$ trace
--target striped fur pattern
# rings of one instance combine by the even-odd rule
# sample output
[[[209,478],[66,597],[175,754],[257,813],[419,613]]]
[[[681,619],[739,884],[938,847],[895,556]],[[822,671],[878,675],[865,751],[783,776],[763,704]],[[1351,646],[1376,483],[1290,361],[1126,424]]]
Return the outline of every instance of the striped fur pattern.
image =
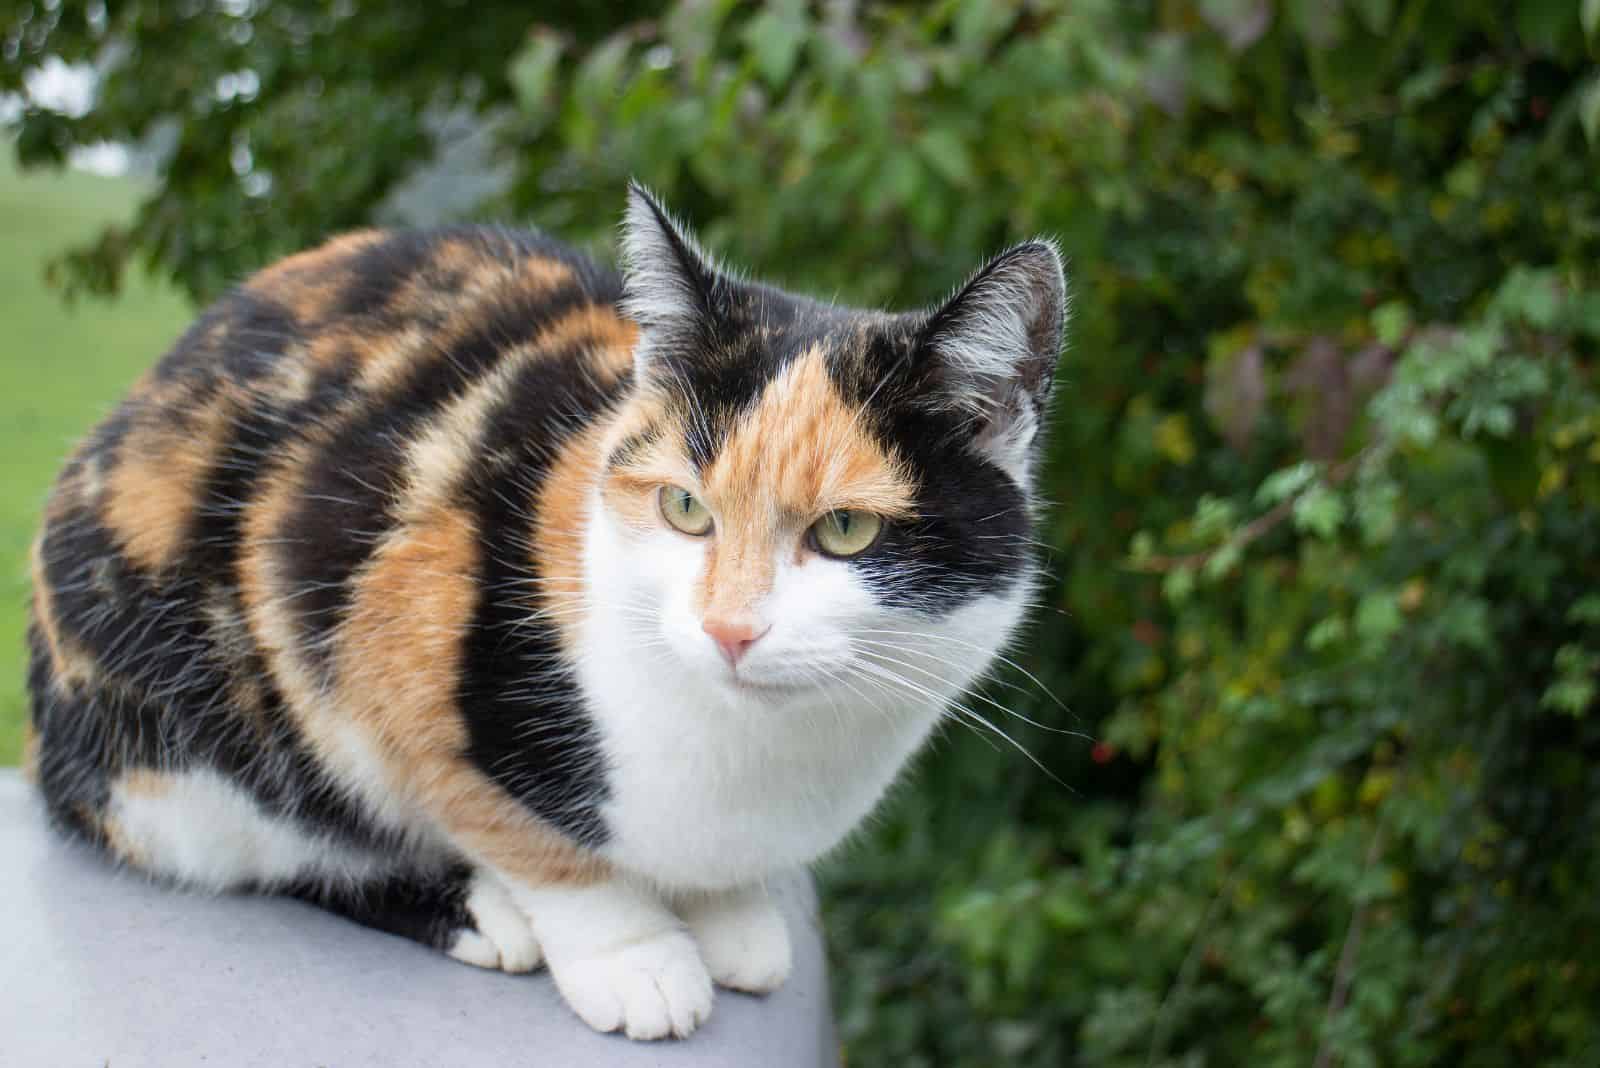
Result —
[[[630,193],[619,275],[542,236],[493,228],[351,234],[263,271],[209,309],[69,459],[50,497],[32,558],[30,765],[55,821],[135,869],[191,887],[290,893],[483,966],[521,972],[546,961],[565,999],[591,1026],[644,1038],[689,1034],[711,1011],[713,984],[760,992],[781,984],[790,964],[787,932],[761,887],[769,873],[815,859],[858,825],[955,697],[978,678],[1018,625],[1031,576],[1029,472],[1066,314],[1060,259],[1046,242],[1029,242],[995,258],[937,310],[893,315],[825,305],[729,275],[641,188]],[[871,547],[845,559],[820,550],[813,524],[845,511],[882,522]],[[664,521],[663,486],[702,501],[710,529],[692,536]]]

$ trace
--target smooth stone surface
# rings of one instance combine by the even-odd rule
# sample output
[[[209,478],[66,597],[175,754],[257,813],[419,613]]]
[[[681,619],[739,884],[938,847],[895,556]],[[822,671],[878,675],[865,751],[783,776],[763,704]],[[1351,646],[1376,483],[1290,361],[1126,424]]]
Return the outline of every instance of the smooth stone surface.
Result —
[[[372,931],[298,902],[254,896],[205,896],[168,889],[111,866],[90,850],[49,830],[35,791],[9,768],[0,775],[0,1066],[108,1065],[117,1068],[170,1068],[193,1065],[349,1068],[353,1066],[525,1065],[822,1068],[839,1065],[814,896],[808,880],[798,875],[778,888],[795,944],[795,973],[782,990],[762,999],[719,990],[711,1020],[688,1040],[644,1043],[593,1033],[564,1007],[546,971],[517,977],[475,969],[401,938]]]

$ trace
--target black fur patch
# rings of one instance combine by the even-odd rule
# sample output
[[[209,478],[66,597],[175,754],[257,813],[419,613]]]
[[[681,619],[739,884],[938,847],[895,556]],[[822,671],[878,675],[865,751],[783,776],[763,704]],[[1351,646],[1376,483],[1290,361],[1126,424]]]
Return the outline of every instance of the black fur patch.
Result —
[[[615,395],[601,391],[575,360],[556,357],[526,366],[489,419],[479,451],[489,461],[474,471],[461,493],[475,517],[480,539],[479,601],[468,639],[458,701],[470,733],[469,758],[489,776],[545,820],[585,845],[599,846],[607,833],[598,811],[608,794],[597,736],[551,626],[528,624],[542,604],[536,587],[540,575],[529,544],[533,502],[566,426],[568,433],[582,428],[581,417],[595,415],[615,400]],[[540,439],[530,440],[525,430],[530,425],[545,428]]]
[[[323,907],[361,925],[404,937],[443,951],[450,950],[461,933],[478,929],[466,905],[473,871],[465,864],[457,863],[437,873],[422,871],[404,872],[352,886],[331,886],[321,883],[294,884],[277,892]]]

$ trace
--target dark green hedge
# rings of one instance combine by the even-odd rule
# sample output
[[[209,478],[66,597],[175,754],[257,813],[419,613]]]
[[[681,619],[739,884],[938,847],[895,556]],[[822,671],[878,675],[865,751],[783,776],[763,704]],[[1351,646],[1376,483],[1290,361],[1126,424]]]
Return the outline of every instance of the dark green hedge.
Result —
[[[1035,0],[1026,4],[679,1],[658,17],[614,7],[575,26],[552,4],[238,3],[28,7],[6,32],[4,89],[43,54],[107,58],[110,70],[94,109],[78,119],[32,110],[19,123],[23,159],[57,161],[76,144],[166,130],[176,143],[140,219],[57,265],[69,285],[111,288],[129,259],[149,259],[203,297],[263,259],[385,212],[393,186],[434,148],[427,116],[466,110],[491,122],[503,191],[475,209],[608,246],[627,175],[658,186],[733,261],[856,301],[923,302],[942,292],[984,253],[1035,231],[1058,234],[1072,261],[1076,308],[1052,446],[1044,543],[1053,577],[1015,669],[974,702],[1050,773],[1001,738],[949,734],[872,828],[825,871],[839,1010],[851,1064],[1315,1065],[1595,1065],[1600,1036],[1600,383],[1600,75],[1596,0]],[[1031,728],[1002,706],[1059,728]]]

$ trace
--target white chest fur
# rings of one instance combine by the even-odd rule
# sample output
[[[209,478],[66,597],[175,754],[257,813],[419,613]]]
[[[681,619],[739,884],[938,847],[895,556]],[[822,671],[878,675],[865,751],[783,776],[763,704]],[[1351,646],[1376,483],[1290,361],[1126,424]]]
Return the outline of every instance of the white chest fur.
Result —
[[[937,707],[901,708],[892,716],[840,703],[802,699],[780,707],[736,703],[701,688],[686,689],[659,657],[626,649],[608,663],[593,659],[584,674],[593,712],[602,727],[611,796],[603,811],[611,836],[606,854],[617,865],[671,889],[715,889],[757,880],[774,871],[808,862],[830,848],[864,817],[936,721]]]

